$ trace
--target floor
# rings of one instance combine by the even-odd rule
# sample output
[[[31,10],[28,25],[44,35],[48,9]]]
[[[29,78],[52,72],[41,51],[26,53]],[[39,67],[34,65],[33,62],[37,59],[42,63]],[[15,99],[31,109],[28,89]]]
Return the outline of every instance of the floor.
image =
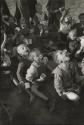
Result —
[[[28,124],[70,124],[73,125],[73,124],[80,124],[80,125],[84,125],[84,99],[82,99],[84,97],[84,92],[82,92],[82,95],[83,97],[81,98],[80,104],[76,107],[75,106],[72,106],[72,104],[69,104],[69,103],[62,100],[59,103],[56,103],[56,107],[55,107],[55,110],[52,112],[49,111],[48,104],[44,101],[36,97],[35,98],[31,104],[29,103],[29,95],[26,92],[23,91],[22,93],[19,93],[17,87],[11,81],[9,76],[7,76],[6,77],[4,76],[2,77],[0,85],[1,87],[0,87],[0,100],[2,101],[0,102],[0,125],[28,125]],[[50,98],[50,95],[53,95],[53,94],[51,94],[51,93],[53,93],[53,89],[50,90],[51,87],[49,86],[49,84],[46,84],[46,88],[48,88],[48,89],[45,89],[44,93],[47,95],[49,95]],[[48,89],[51,91],[48,91]]]

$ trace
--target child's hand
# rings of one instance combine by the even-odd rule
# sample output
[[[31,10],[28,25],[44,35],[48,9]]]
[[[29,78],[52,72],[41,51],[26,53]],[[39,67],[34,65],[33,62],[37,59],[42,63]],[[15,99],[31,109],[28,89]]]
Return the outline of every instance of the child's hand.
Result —
[[[25,84],[25,88],[28,89],[30,88],[30,83],[29,82],[25,82],[27,83],[23,83]]]
[[[43,82],[44,80],[45,79],[40,79],[40,78],[35,81],[37,82]]]
[[[40,82],[44,81],[44,80],[46,76],[44,73],[42,73],[39,79],[36,80],[36,82]]]
[[[46,76],[43,72],[40,77],[40,79],[45,79],[46,77]]]

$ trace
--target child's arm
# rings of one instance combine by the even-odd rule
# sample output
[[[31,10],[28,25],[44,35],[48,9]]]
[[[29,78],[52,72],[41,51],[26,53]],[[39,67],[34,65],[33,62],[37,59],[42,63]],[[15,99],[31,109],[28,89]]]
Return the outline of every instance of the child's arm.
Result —
[[[19,62],[17,70],[17,77],[20,83],[24,84],[25,82],[25,77],[24,79],[23,74],[24,66],[25,66],[24,62]]]
[[[62,72],[58,67],[54,69],[52,73],[53,75],[54,73],[54,87],[56,91],[60,97],[63,97],[64,94],[63,94],[65,91],[62,84]]]
[[[3,54],[7,40],[7,36],[5,32],[4,35],[4,39],[1,45],[1,51]]]
[[[62,86],[62,80],[59,74],[55,74],[54,77],[54,86],[59,96],[62,96],[64,91],[63,87]]]
[[[45,80],[46,76],[44,73],[42,73],[39,79],[35,80],[38,82],[41,82]]]

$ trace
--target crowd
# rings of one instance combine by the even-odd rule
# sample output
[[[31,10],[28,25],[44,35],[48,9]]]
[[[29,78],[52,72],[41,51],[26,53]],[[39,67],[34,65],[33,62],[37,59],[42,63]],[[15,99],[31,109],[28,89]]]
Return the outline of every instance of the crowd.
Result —
[[[36,12],[33,18],[29,16],[29,25],[26,24],[24,20],[18,23],[17,22],[16,18],[13,17],[5,14],[2,14],[1,36],[1,63],[2,73],[6,75],[10,74],[10,77],[13,82],[17,87],[19,92],[23,92],[23,89],[29,94],[30,98],[30,103],[32,102],[35,96],[33,95],[35,95],[48,102],[50,101],[47,96],[42,91],[41,93],[40,89],[43,84],[45,87],[45,84],[49,78],[49,77],[53,76],[53,81],[52,83],[56,92],[59,96],[60,97],[65,100],[69,100],[73,102],[78,103],[80,99],[80,93],[81,89],[84,84],[84,13],[81,13],[78,18],[80,22],[78,24],[69,14],[69,9],[66,10],[64,7],[58,9],[58,10],[51,12],[49,12],[49,15],[42,11],[42,6],[38,2],[35,6],[36,8]],[[51,19],[54,17],[52,16],[53,12],[56,16],[57,15],[55,19]],[[57,21],[57,19],[58,14],[59,15],[59,19]],[[50,21],[53,20],[55,21]]]

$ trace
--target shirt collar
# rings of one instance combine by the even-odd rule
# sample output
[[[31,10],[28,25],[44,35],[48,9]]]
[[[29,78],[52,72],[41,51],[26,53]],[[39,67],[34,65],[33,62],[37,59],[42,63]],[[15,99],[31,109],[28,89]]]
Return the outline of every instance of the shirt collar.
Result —
[[[58,66],[61,70],[66,71],[68,71],[70,68],[70,64],[68,69],[68,70],[67,70],[62,66],[64,65],[58,65]]]

